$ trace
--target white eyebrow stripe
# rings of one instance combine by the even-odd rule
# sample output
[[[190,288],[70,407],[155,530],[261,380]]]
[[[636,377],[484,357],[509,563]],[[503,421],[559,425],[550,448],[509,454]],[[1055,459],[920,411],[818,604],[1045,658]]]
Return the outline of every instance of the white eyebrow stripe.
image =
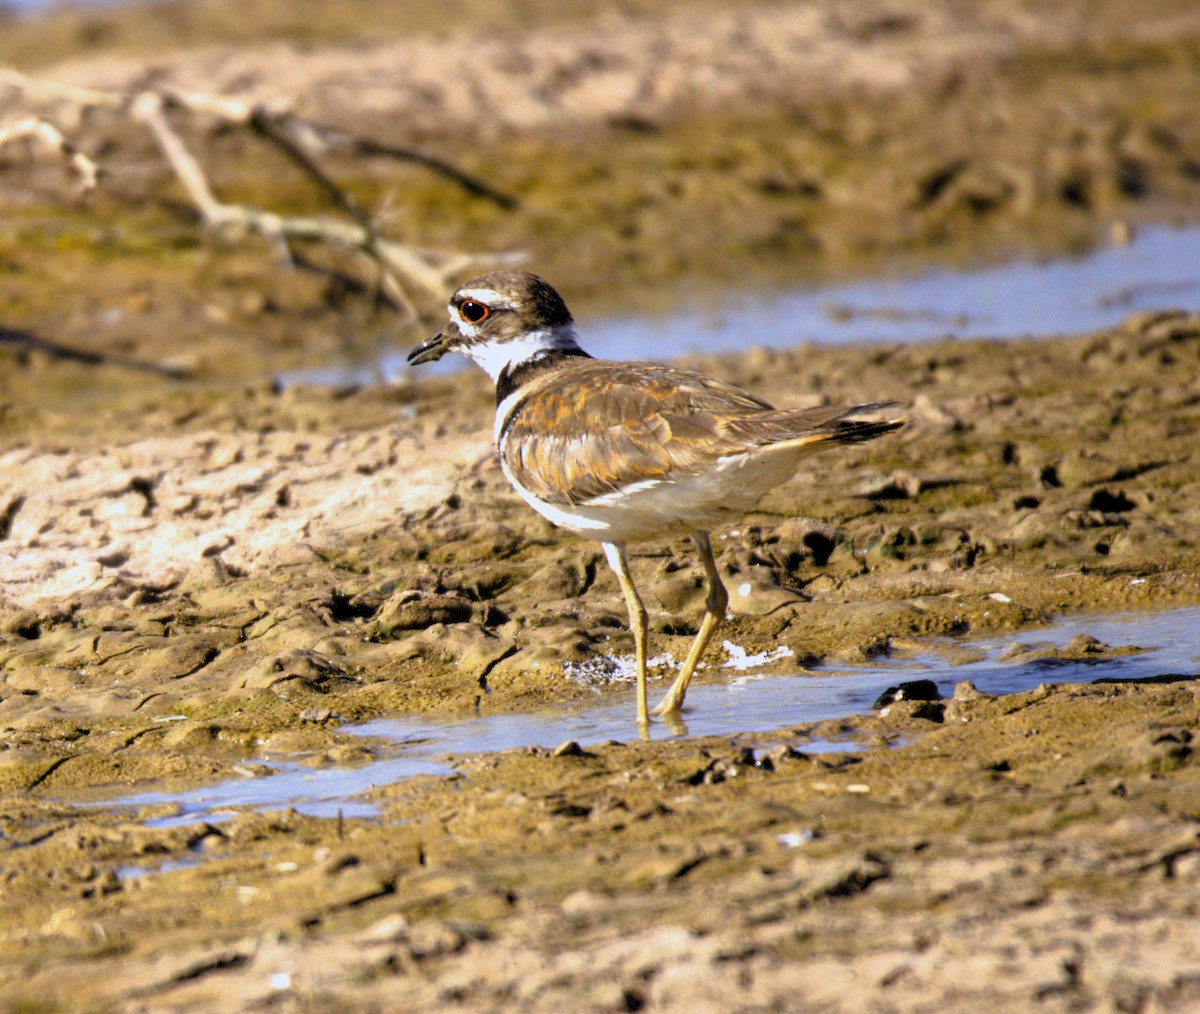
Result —
[[[509,297],[495,290],[489,289],[466,289],[461,291],[461,295],[466,299],[472,299],[493,308],[515,310],[518,306]]]

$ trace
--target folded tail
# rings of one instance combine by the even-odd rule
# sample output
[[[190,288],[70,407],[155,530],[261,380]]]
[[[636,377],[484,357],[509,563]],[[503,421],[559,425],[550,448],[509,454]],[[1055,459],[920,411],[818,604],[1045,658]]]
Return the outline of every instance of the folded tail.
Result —
[[[890,401],[850,406],[825,406],[807,409],[779,410],[747,419],[753,428],[747,427],[744,437],[763,448],[796,448],[834,443],[862,443],[904,426],[907,418],[896,411],[898,404]],[[731,428],[739,426],[736,421]]]
[[[856,406],[830,421],[828,438],[840,443],[857,443],[864,442],[903,427],[907,421],[905,416],[896,412],[899,406],[896,402],[880,402]]]

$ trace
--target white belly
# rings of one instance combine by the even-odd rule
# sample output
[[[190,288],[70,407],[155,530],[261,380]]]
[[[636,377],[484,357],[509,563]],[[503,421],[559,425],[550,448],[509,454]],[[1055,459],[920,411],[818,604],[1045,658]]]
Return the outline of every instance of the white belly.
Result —
[[[634,542],[692,530],[708,530],[727,517],[750,510],[766,492],[790,478],[804,449],[788,448],[748,456],[744,455],[719,460],[713,468],[701,474],[647,480],[575,505],[550,505],[516,484],[507,468],[502,467],[516,490],[531,507],[554,524],[571,531],[604,542]]]

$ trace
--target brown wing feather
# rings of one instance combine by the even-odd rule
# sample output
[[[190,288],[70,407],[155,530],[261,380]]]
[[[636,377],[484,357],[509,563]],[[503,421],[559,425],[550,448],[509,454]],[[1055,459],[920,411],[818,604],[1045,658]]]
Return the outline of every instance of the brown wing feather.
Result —
[[[532,381],[505,428],[500,450],[511,476],[541,499],[559,505],[579,503],[634,483],[675,474],[695,474],[711,466],[717,459],[774,444],[870,439],[851,435],[855,427],[879,427],[880,423],[843,422],[852,411],[845,407],[779,411],[749,393],[705,376],[654,364],[578,360],[544,378]]]

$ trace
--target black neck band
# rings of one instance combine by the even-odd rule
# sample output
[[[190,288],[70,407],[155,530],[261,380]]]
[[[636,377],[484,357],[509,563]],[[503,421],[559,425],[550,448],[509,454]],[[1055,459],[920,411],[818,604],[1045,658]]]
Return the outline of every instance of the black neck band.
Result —
[[[570,357],[592,358],[587,352],[580,348],[550,348],[528,359],[505,367],[498,376],[496,383],[496,405],[501,404],[506,398],[523,385],[548,369],[552,369],[564,359]]]

